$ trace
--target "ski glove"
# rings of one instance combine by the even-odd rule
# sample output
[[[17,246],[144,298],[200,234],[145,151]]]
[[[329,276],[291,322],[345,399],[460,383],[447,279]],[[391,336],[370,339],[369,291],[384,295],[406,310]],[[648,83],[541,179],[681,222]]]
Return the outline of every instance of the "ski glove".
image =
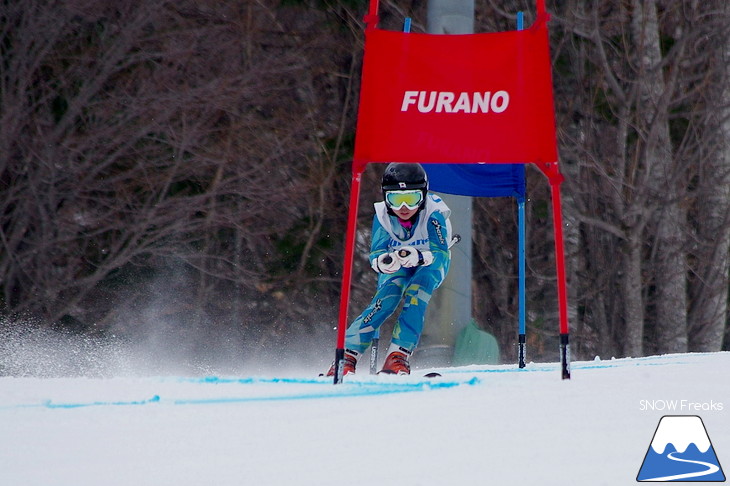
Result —
[[[380,255],[372,261],[371,265],[374,270],[379,273],[390,274],[394,273],[401,268],[401,263],[395,253],[385,253]]]
[[[405,246],[397,250],[397,258],[400,262],[401,266],[408,268],[424,265],[430,265],[434,259],[431,251],[421,251],[416,248],[409,246]]]

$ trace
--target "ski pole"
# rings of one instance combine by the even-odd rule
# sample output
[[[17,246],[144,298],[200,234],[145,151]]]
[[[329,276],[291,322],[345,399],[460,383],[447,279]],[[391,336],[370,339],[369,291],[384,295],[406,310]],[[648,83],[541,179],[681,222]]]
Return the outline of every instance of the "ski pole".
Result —
[[[373,375],[377,373],[378,348],[379,346],[379,329],[375,331],[375,334],[372,340],[370,358],[370,374]]]

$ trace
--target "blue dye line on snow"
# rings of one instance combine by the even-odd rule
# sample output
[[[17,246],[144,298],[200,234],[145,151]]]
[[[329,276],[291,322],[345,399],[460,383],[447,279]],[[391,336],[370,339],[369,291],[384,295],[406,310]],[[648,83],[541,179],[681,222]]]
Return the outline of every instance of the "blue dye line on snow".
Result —
[[[115,401],[107,402],[97,401],[93,402],[65,403],[55,403],[50,400],[48,400],[38,405],[32,405],[20,406],[26,408],[42,407],[52,409],[68,409],[92,407],[113,406],[138,406],[162,402],[160,396],[155,395],[148,399],[128,401]]]
[[[191,399],[173,400],[176,405],[218,404],[231,403],[239,403],[269,401],[278,401],[346,397],[369,396],[415,392],[456,387],[462,385],[475,385],[481,382],[477,378],[464,382],[423,383],[399,384],[395,386],[382,387],[376,384],[361,385],[340,393],[338,388],[330,392],[309,393],[275,396],[218,398],[206,399]]]
[[[332,386],[328,391],[307,392],[277,395],[202,398],[184,399],[165,399],[156,394],[149,399],[122,401],[60,402],[49,400],[34,404],[22,404],[6,406],[0,406],[0,410],[37,408],[58,409],[73,409],[97,407],[120,407],[141,406],[154,404],[173,405],[208,405],[276,401],[321,399],[332,398],[385,395],[399,393],[420,392],[432,390],[453,388],[464,385],[472,386],[481,383],[479,379],[475,377],[465,381],[426,381],[399,383],[371,382],[346,384],[335,386],[328,381],[306,379],[225,378],[213,377],[203,378],[175,378],[174,381],[200,383],[267,384],[283,383],[308,385],[313,384]]]
[[[190,383],[211,384],[277,384],[281,383],[286,384],[332,384],[332,379],[328,378],[325,380],[321,378],[273,378],[251,377],[238,378],[230,377],[209,376],[207,377],[185,377],[161,378],[162,381],[170,381]]]
[[[653,366],[682,365],[691,364],[691,361],[668,361],[668,360],[677,358],[670,355],[666,356],[654,356],[635,358],[620,358],[615,360],[575,362],[570,365],[572,370],[586,370],[619,368]],[[560,363],[555,363],[548,365],[529,365],[525,368],[518,368],[517,365],[511,367],[495,365],[495,368],[465,368],[441,369],[438,371],[445,375],[460,373],[458,374],[471,373],[477,374],[500,373],[555,373],[559,372]]]

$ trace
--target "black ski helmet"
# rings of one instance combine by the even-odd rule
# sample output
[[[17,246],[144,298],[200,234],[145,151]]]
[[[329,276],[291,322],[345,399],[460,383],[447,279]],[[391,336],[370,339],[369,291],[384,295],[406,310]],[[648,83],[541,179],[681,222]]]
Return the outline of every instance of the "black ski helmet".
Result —
[[[383,174],[381,184],[384,200],[386,191],[393,190],[421,189],[423,193],[423,199],[419,211],[424,205],[426,200],[428,188],[428,175],[420,163],[389,163]]]

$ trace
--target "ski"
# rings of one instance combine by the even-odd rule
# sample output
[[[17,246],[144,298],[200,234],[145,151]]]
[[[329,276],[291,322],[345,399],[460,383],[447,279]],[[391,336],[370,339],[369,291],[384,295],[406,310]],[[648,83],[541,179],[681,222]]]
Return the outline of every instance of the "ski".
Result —
[[[408,376],[413,376],[410,374],[399,374],[391,371],[383,370],[382,370],[377,373],[379,375],[387,375]],[[421,375],[425,378],[435,378],[443,376],[440,373],[436,372],[430,372],[423,375]]]

